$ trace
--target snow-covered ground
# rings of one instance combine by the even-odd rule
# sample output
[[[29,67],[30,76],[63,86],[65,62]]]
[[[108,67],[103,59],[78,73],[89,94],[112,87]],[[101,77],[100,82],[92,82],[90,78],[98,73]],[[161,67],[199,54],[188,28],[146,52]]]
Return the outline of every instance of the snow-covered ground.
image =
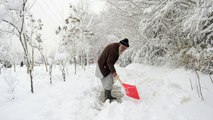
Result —
[[[67,70],[67,81],[63,83],[61,73],[57,66],[53,67],[53,84],[49,85],[49,77],[45,70],[44,66],[36,67],[33,73],[34,77],[34,84],[35,92],[33,95],[30,91],[30,81],[26,72],[26,68],[17,68],[17,72],[13,72],[13,69],[2,70],[0,76],[0,120],[212,120],[213,116],[213,85],[209,79],[208,75],[200,74],[200,76],[204,101],[203,101],[198,97],[196,84],[197,80],[195,73],[191,71],[186,71],[183,69],[171,69],[164,67],[155,67],[138,64],[131,64],[124,68],[116,67],[121,79],[126,83],[136,85],[142,100],[135,100],[126,96],[122,98],[122,103],[113,102],[112,104],[107,103],[101,104],[99,99],[102,88],[100,81],[94,76],[95,68],[95,64],[87,67],[86,71],[79,69],[76,76],[74,73],[74,66],[69,66]],[[12,92],[13,85],[15,85],[14,98]],[[114,86],[120,86],[117,81]],[[191,80],[193,89],[191,87],[190,80]]]

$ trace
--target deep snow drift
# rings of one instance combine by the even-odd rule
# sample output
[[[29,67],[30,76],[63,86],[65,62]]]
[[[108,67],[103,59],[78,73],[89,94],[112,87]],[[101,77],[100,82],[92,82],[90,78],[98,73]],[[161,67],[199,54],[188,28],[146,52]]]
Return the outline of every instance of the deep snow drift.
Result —
[[[100,82],[94,75],[95,69],[95,65],[88,66],[85,71],[79,68],[76,75],[74,75],[74,66],[69,66],[67,69],[67,81],[63,83],[61,73],[57,66],[53,66],[53,84],[49,85],[49,77],[45,70],[44,66],[36,66],[34,72],[33,71],[35,94],[30,93],[30,84],[29,77],[26,73],[26,68],[17,68],[17,72],[13,72],[13,69],[3,69],[0,75],[0,119],[3,120],[110,120],[187,120],[212,120],[213,116],[213,85],[208,75],[200,74],[204,102],[198,96],[196,85],[197,79],[195,73],[191,71],[186,71],[183,69],[171,69],[164,67],[155,67],[138,64],[131,64],[124,68],[116,67],[121,79],[126,83],[136,85],[140,94],[141,100],[135,100],[126,96],[122,98],[122,103],[113,102],[112,104],[107,103],[101,104],[100,99],[100,94],[103,90]],[[120,87],[119,82],[115,82],[115,86]],[[190,79],[193,87],[191,89]]]

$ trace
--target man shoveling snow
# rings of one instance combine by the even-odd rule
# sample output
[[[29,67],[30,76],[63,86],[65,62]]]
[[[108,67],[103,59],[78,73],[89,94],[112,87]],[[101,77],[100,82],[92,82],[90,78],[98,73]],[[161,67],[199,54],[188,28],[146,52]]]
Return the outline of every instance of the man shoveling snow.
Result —
[[[118,78],[118,76],[115,69],[114,65],[118,59],[121,54],[129,47],[129,43],[127,38],[126,38],[117,43],[112,43],[106,46],[98,59],[98,63],[96,67],[96,75],[101,81],[102,85],[104,89],[104,101],[109,100],[111,104],[112,101],[118,99],[114,97],[113,97],[111,93],[113,84],[114,84],[113,78]]]

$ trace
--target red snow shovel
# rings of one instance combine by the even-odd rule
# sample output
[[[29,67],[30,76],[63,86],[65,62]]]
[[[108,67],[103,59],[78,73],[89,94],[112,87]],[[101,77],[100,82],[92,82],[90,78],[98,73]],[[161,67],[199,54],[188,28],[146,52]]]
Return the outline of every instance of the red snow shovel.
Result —
[[[132,98],[140,100],[138,99],[140,99],[137,89],[135,85],[131,85],[123,83],[119,77],[117,75],[116,79],[117,78],[125,90],[127,96],[131,97]]]

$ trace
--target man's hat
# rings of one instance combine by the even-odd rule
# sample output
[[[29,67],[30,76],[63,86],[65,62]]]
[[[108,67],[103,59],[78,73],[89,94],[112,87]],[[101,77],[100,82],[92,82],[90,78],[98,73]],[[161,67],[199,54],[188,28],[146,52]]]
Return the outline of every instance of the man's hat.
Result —
[[[129,47],[129,43],[127,38],[124,39],[119,42],[120,43],[125,46]]]

